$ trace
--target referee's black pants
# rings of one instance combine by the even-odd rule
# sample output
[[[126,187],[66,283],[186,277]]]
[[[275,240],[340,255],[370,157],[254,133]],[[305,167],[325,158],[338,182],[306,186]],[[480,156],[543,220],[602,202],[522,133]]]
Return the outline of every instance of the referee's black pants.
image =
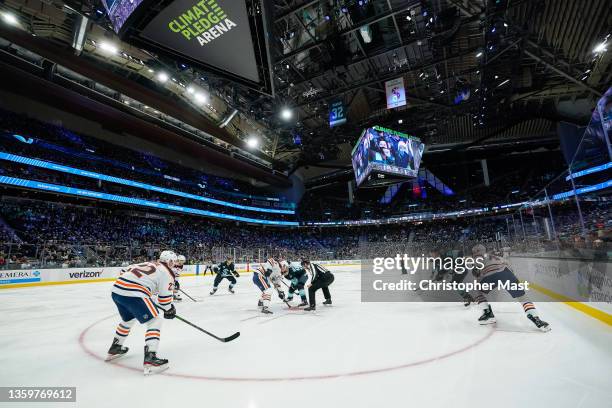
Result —
[[[316,291],[321,289],[326,300],[331,300],[331,294],[328,287],[335,279],[333,274],[328,272],[328,273],[312,282],[312,283],[308,290],[309,298],[309,303],[312,308],[316,305]]]

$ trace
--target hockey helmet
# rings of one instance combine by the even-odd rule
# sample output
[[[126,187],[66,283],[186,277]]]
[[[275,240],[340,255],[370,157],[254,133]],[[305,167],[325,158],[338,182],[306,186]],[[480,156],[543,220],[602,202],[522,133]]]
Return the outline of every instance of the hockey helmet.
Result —
[[[485,246],[481,244],[476,244],[472,249],[472,254],[475,256],[484,256],[486,252],[486,248]]]
[[[159,262],[166,263],[172,262],[175,263],[177,262],[177,256],[175,252],[170,250],[164,250],[166,251],[162,251],[159,257]]]

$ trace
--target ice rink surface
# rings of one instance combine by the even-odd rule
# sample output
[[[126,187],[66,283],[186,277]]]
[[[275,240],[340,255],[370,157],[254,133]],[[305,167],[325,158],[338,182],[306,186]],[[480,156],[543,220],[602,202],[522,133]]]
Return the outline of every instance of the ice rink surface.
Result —
[[[130,350],[127,356],[112,363],[103,362],[119,318],[110,297],[111,282],[0,290],[0,365],[1,386],[77,386],[77,403],[35,403],[34,407],[113,407],[140,406],[277,408],[344,407],[510,407],[601,408],[612,407],[612,328],[561,303],[537,303],[542,318],[551,324],[552,332],[539,333],[525,317],[520,304],[500,303],[493,305],[498,322],[496,326],[479,326],[476,321],[481,311],[476,307],[465,308],[459,303],[360,303],[359,268],[335,268],[336,280],[331,288],[334,306],[319,306],[316,312],[291,311],[273,296],[272,315],[264,316],[255,308],[259,295],[248,273],[239,278],[235,296],[228,293],[225,280],[215,296],[209,296],[212,277],[183,277],[182,288],[201,302],[194,303],[187,299],[177,305],[178,314],[223,337],[239,330],[242,336],[230,343],[220,343],[177,320],[163,322],[159,357],[170,359],[170,368],[162,374],[146,377],[142,373],[144,328],[136,325],[126,343]],[[0,404],[0,406],[28,406],[24,404]]]

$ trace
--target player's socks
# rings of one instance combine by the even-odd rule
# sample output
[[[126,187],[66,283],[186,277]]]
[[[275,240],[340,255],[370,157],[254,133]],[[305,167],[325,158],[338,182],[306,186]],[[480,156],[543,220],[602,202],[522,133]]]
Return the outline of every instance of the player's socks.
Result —
[[[109,348],[107,356],[105,361],[110,361],[118,358],[122,356],[127,353],[129,349],[128,347],[124,347],[120,344],[118,339],[114,338],[111,347]]]
[[[149,351],[149,347],[145,346],[143,369],[144,367],[144,374],[147,375],[161,372],[169,368],[168,361],[167,359],[161,359],[157,357],[156,352],[152,351]]]
[[[496,323],[496,319],[489,304],[483,311],[483,313],[479,319],[478,320],[478,321],[480,325],[484,325]]]
[[[550,325],[546,322],[541,320],[538,316],[531,314],[527,314],[528,319],[532,321],[536,326],[538,329],[544,332],[547,332],[551,330]]]
[[[525,301],[527,302],[523,302],[522,304],[524,311],[527,315],[531,315],[532,313],[535,317],[536,316],[538,315],[536,311],[535,305],[531,302],[529,301]]]
[[[330,299],[326,299],[323,303],[323,305],[332,305],[332,300]]]

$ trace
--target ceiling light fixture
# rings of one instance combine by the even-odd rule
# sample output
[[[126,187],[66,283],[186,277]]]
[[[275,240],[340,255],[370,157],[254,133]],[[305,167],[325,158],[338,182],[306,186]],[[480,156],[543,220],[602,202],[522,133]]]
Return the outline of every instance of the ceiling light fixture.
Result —
[[[168,74],[167,74],[164,72],[159,72],[156,77],[159,82],[164,83],[169,79]]]

